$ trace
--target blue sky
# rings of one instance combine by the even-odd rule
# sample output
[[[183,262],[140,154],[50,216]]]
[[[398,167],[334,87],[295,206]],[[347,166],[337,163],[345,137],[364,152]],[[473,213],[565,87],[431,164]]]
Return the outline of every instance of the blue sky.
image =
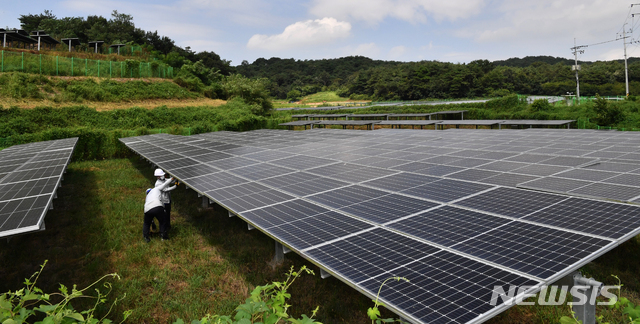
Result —
[[[18,15],[30,13],[37,14],[49,8],[57,17],[97,15],[108,17],[113,10],[133,15],[136,26],[145,30],[156,31],[175,40],[177,45],[184,47],[189,46],[196,51],[214,51],[237,66],[244,60],[251,62],[260,57],[274,57],[304,59],[334,58],[352,55],[362,55],[376,59],[406,61],[435,60],[449,62],[468,62],[478,59],[496,60],[535,55],[546,55],[573,58],[570,50],[576,37],[578,45],[592,44],[615,39],[626,20],[629,30],[635,25],[640,25],[640,5],[630,8],[631,2],[616,0],[538,0],[534,1],[480,0],[309,0],[302,1],[224,0],[28,0],[9,2],[5,0],[0,12],[0,24],[10,28],[19,27]],[[595,61],[623,58],[623,43],[619,41],[588,47],[580,59]],[[628,46],[629,56],[640,56],[637,43]],[[629,12],[638,14],[637,18],[627,20]]]

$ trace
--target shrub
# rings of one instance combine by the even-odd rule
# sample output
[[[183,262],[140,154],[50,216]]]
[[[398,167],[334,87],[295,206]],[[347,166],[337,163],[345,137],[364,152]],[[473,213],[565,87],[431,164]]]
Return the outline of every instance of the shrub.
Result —
[[[593,102],[593,109],[596,116],[596,122],[601,126],[609,126],[615,124],[624,120],[625,116],[623,111],[620,106],[613,104],[609,103],[608,100],[596,94],[596,98]]]
[[[501,98],[490,100],[485,103],[485,107],[489,109],[498,110],[510,110],[518,107],[521,103],[517,95],[509,95]]]
[[[531,105],[530,106],[530,110],[533,112],[543,112],[551,110],[552,107],[547,99],[535,99]]]

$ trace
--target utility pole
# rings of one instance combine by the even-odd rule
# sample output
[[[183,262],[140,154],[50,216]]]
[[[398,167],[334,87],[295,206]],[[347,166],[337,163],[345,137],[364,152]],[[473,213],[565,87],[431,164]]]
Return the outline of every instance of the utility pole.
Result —
[[[625,76],[626,96],[628,99],[629,95],[629,89],[628,72],[627,53],[626,28],[627,22],[625,22],[622,28],[623,32],[623,36],[622,38],[624,46],[624,52],[625,72]],[[630,11],[631,11],[634,5],[640,5],[636,3],[637,4],[631,4],[630,7]],[[636,14],[631,14],[632,19],[635,15]],[[632,25],[631,33],[633,33],[633,27]],[[630,43],[633,43],[633,39],[632,42]]]
[[[579,80],[579,76],[578,71],[580,70],[580,66],[578,64],[578,54],[583,54],[585,51],[580,49],[588,46],[589,45],[577,46],[576,44],[576,40],[574,37],[574,47],[571,48],[575,57],[575,64],[573,67],[574,71],[575,69],[576,81],[576,94],[577,104],[581,103],[580,102],[580,95]]]
[[[624,24],[623,25],[623,35],[624,53],[625,71],[625,75],[626,95],[627,99],[629,95],[629,90],[628,73],[627,54],[627,49],[626,44],[627,46],[626,37],[626,27],[627,23],[626,23]]]

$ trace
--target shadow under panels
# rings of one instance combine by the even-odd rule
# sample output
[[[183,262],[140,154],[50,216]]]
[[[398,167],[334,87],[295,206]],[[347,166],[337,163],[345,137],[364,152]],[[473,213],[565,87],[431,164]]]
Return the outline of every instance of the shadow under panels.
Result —
[[[376,296],[381,286],[380,299],[387,305],[403,310],[419,321],[426,323],[465,323],[496,307],[490,305],[492,291],[486,287],[514,285],[536,285],[540,283],[515,274],[438,248],[382,228],[378,228],[305,251],[304,254],[324,265],[331,271],[363,288],[372,296]],[[382,282],[392,276],[408,277],[410,281],[389,282],[382,287]]]
[[[345,215],[302,200],[294,200],[253,211],[241,213],[241,216],[260,227],[286,244],[296,249],[301,250],[373,227],[373,225]]]

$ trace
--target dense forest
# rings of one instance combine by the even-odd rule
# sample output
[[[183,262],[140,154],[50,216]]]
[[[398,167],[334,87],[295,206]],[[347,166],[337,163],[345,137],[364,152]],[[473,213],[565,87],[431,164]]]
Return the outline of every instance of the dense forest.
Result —
[[[406,62],[384,61],[358,56],[317,60],[302,60],[275,58],[260,58],[251,63],[244,61],[236,67],[212,51],[194,52],[189,47],[181,48],[169,37],[135,27],[132,16],[114,11],[109,19],[99,16],[57,18],[50,10],[40,14],[20,15],[21,28],[29,31],[41,29],[56,37],[78,37],[82,43],[93,40],[103,40],[108,43],[140,44],[154,58],[180,70],[176,75],[177,84],[212,98],[222,98],[221,82],[224,78],[237,73],[249,78],[260,80],[259,84],[267,88],[272,97],[293,100],[321,91],[336,91],[338,95],[358,100],[413,100],[433,98],[462,98],[502,96],[513,93],[535,95],[562,95],[575,92],[575,74],[571,68],[574,63],[572,59],[546,56],[534,56],[496,61],[478,60],[467,63],[451,63],[435,61]],[[582,68],[580,72],[581,95],[625,95],[624,63],[620,61],[578,61]],[[629,61],[630,93],[635,94],[640,93],[640,59],[632,57]]]

